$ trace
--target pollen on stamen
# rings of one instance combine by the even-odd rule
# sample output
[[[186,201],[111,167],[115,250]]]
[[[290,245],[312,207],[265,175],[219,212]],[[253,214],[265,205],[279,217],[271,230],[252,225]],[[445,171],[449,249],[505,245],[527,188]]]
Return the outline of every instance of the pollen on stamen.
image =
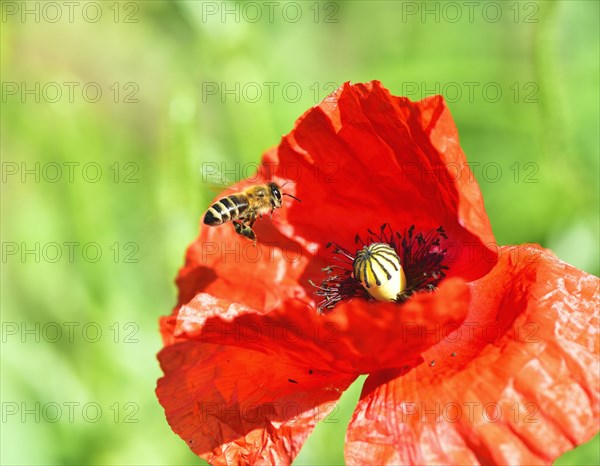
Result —
[[[318,303],[318,312],[323,313],[330,312],[339,302],[356,298],[371,300],[403,302],[413,294],[420,291],[434,291],[446,275],[448,268],[443,262],[447,251],[442,245],[442,241],[449,238],[442,227],[423,233],[416,233],[414,224],[402,233],[393,231],[389,224],[383,224],[378,234],[368,229],[369,234],[364,241],[357,233],[354,244],[361,247],[354,253],[333,242],[327,243],[327,248],[332,248],[333,259],[337,262],[322,269],[326,276],[319,286],[308,280],[316,289],[315,294],[323,299]]]

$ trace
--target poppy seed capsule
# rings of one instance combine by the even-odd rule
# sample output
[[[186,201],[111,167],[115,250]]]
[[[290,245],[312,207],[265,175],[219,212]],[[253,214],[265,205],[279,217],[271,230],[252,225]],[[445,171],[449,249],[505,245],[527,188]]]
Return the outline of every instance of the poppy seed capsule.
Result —
[[[400,263],[400,258],[394,249],[386,243],[372,243],[357,252],[353,264],[353,269],[354,277],[367,291],[375,300],[382,301],[394,301],[397,297],[399,293],[403,291],[406,285],[406,280],[404,272]]]

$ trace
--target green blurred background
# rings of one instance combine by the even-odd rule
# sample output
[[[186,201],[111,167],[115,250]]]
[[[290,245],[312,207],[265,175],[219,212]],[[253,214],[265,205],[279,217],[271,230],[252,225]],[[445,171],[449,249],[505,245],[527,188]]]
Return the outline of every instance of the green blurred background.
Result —
[[[202,163],[216,163],[231,171],[257,162],[262,152],[288,132],[296,118],[344,81],[358,82],[379,79],[395,94],[417,99],[439,92],[446,94],[461,137],[461,142],[481,187],[499,244],[538,242],[556,252],[561,258],[592,274],[599,274],[599,1],[565,1],[549,2],[448,2],[255,2],[251,5],[229,2],[55,2],[2,2],[1,62],[2,94],[1,128],[2,176],[2,388],[1,464],[201,464],[168,426],[153,393],[160,372],[154,356],[160,347],[157,318],[171,311],[177,293],[173,281],[186,247],[197,235],[199,218],[214,195],[203,181]],[[299,455],[296,464],[342,464],[344,431],[361,389],[357,383],[344,395],[337,417],[319,425]],[[598,437],[561,458],[559,464],[599,464]]]

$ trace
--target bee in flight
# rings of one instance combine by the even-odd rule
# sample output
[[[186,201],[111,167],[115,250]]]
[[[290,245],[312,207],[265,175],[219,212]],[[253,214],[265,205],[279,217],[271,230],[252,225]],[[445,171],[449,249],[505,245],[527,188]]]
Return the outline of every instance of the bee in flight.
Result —
[[[204,224],[211,226],[217,226],[230,221],[233,222],[236,233],[256,242],[256,235],[252,228],[257,218],[262,218],[262,214],[271,213],[282,206],[282,196],[288,196],[300,202],[300,199],[286,193],[282,193],[281,188],[274,182],[252,186],[241,192],[234,193],[215,202],[206,212],[204,218]]]

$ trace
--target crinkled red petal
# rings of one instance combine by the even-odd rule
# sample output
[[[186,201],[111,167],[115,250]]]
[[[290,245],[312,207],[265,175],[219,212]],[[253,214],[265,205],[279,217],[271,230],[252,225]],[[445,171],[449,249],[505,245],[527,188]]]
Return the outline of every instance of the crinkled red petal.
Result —
[[[300,301],[290,301],[284,306],[268,312],[261,312],[247,306],[216,298],[207,294],[200,294],[179,310],[174,332],[176,338],[193,339],[207,343],[237,346],[279,356],[283,355],[296,361],[298,365],[306,365],[316,372],[356,374],[367,373],[387,368],[397,368],[413,364],[425,350],[443,340],[444,335],[461,324],[467,313],[470,294],[467,283],[457,278],[446,280],[435,293],[420,293],[404,304],[373,302],[369,303],[358,299],[340,304],[333,313],[326,316],[317,314],[315,309]],[[309,383],[309,377],[301,383]]]
[[[276,355],[230,346],[223,346],[187,340],[169,346],[160,351],[159,358],[165,376],[159,380],[156,392],[171,427],[197,455],[214,465],[290,464],[317,422],[330,414],[341,394],[356,376],[333,374],[310,373],[310,360],[303,366],[283,355]]]
[[[425,362],[404,376],[390,371],[373,374],[368,379],[347,433],[346,457],[349,464],[549,464],[562,453],[590,439],[599,429],[600,360],[598,279],[567,265],[538,246],[502,247],[500,261],[488,275],[470,284],[472,292],[469,314],[463,325],[444,340],[424,353]]]
[[[457,130],[442,97],[438,95],[415,103],[406,98],[392,96],[377,80],[366,84],[344,85],[321,104],[306,112],[298,121],[293,131],[283,139],[278,149],[278,177],[295,180],[295,195],[302,199],[303,203],[290,206],[287,217],[295,235],[320,245],[332,240],[349,249],[353,249],[355,234],[365,234],[368,228],[376,229],[385,222],[400,231],[414,224],[418,230],[425,231],[443,226],[448,233],[451,251],[449,276],[459,276],[469,280],[478,278],[489,271],[495,261],[494,237],[484,207],[481,193],[459,144]]]

